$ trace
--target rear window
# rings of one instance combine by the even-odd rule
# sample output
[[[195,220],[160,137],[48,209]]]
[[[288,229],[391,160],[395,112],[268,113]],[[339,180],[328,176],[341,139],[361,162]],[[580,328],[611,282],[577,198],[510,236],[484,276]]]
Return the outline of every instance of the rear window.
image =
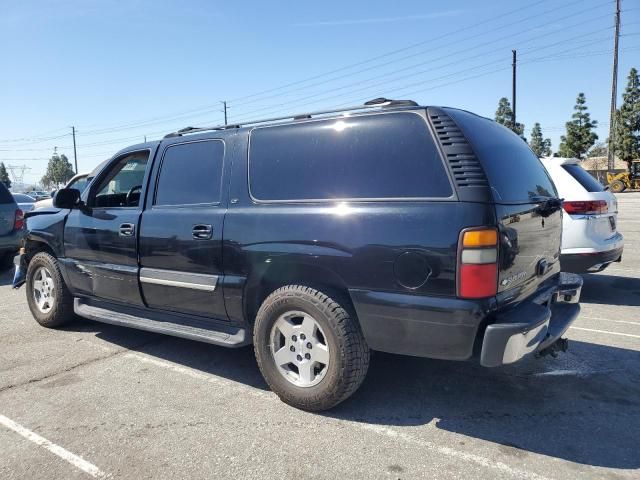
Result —
[[[446,109],[463,132],[483,167],[493,192],[494,201],[506,203],[520,203],[528,201],[535,197],[557,197],[557,193],[553,184],[542,164],[524,140],[505,127],[485,118],[461,110]]]
[[[250,139],[249,168],[250,190],[254,198],[267,201],[306,200],[449,197],[453,194],[446,171],[424,119],[415,113],[391,113],[378,115],[304,122],[278,126],[257,128],[252,131]]]
[[[23,194],[13,194],[13,196],[16,202],[21,203],[33,203],[36,201],[33,197]]]
[[[604,186],[600,183],[590,174],[580,166],[576,164],[567,164],[562,166],[565,170],[589,192],[599,192],[604,191]]]
[[[0,183],[0,204],[5,204],[14,203],[14,200],[12,195],[3,183]]]

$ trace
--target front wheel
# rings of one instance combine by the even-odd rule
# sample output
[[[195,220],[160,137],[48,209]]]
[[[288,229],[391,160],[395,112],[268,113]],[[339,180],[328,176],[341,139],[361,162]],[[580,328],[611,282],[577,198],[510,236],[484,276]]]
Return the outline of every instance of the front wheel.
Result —
[[[45,252],[39,252],[29,262],[26,278],[26,289],[28,305],[33,316],[38,323],[44,327],[53,328],[61,326],[74,318],[73,309],[73,299],[62,277],[56,258]]]
[[[620,193],[624,191],[626,187],[624,183],[622,181],[618,180],[614,180],[614,181],[610,183],[610,190],[614,193]]]
[[[291,285],[280,288],[267,297],[258,311],[254,328],[254,348],[259,368],[270,387],[285,403],[304,410],[317,411],[329,409],[351,396],[363,382],[368,369],[370,352],[357,322],[340,304],[320,291],[305,286]]]

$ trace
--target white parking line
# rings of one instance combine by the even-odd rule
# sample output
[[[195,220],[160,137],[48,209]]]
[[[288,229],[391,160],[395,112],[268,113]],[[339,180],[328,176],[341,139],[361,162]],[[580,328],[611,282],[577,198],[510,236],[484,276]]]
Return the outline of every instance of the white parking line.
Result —
[[[127,353],[126,357],[135,359],[142,362],[147,363],[191,377],[200,380],[215,384],[221,387],[234,388],[241,388],[243,392],[255,396],[263,397],[268,396],[276,396],[271,393],[265,392],[251,388],[247,388],[245,384],[239,384],[230,380],[226,380],[209,374],[202,373],[190,368],[185,367],[166,361],[160,360],[138,353]]]
[[[599,320],[613,322],[640,326],[640,322],[627,321],[621,320],[610,319],[599,317],[595,317],[580,315],[580,319],[581,318],[593,320]]]
[[[60,446],[55,444],[22,426],[3,415],[0,415],[0,424],[17,433],[32,442],[46,449],[86,473],[95,478],[102,478],[106,476],[99,468],[80,457],[72,453]]]
[[[427,441],[416,438],[406,433],[397,431],[388,427],[377,425],[360,423],[355,425],[364,430],[371,431],[380,435],[389,437],[422,447],[440,454],[477,464],[488,469],[492,469],[500,471],[514,478],[536,480],[547,480],[548,477],[542,476],[528,470],[523,470],[512,467],[504,463],[484,456],[478,455],[468,452],[464,452],[457,448],[456,449],[440,445]]]
[[[615,335],[629,337],[636,338],[640,338],[640,335],[636,335],[623,333],[614,332],[603,330],[585,328],[581,327],[576,327],[572,326],[570,327],[571,329],[601,333]]]

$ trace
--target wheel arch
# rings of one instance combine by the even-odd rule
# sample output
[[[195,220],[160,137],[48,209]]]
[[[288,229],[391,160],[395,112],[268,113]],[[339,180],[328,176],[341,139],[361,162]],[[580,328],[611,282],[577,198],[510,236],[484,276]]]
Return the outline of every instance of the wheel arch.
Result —
[[[258,310],[263,302],[272,292],[285,285],[300,285],[314,288],[333,298],[338,302],[356,319],[353,303],[346,284],[340,275],[328,268],[301,262],[280,262],[270,264],[257,271],[252,272],[249,276],[245,285],[243,306],[245,318],[249,325],[253,325]]]

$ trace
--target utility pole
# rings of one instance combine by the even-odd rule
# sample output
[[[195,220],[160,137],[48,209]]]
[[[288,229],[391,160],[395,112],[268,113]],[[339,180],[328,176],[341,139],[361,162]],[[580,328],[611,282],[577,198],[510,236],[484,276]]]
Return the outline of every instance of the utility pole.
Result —
[[[516,78],[517,74],[516,70],[517,64],[517,53],[515,49],[512,52],[512,98],[513,126],[515,130],[516,124]]]
[[[221,102],[223,105],[224,120],[224,124],[226,125],[228,124],[227,117],[227,102],[225,101],[221,101]]]
[[[74,157],[75,169],[75,173],[78,174],[78,165],[77,160],[76,143],[75,128],[76,127],[72,126],[73,145],[74,151]]]
[[[147,138],[145,134],[144,136],[144,143],[148,142],[147,141]]]
[[[617,90],[618,64],[618,51],[619,47],[621,0],[616,0],[615,25],[613,63],[612,75],[611,98],[609,135],[608,156],[608,164],[607,162],[608,171],[613,171],[615,167],[614,155],[615,145],[615,120],[616,112]]]

